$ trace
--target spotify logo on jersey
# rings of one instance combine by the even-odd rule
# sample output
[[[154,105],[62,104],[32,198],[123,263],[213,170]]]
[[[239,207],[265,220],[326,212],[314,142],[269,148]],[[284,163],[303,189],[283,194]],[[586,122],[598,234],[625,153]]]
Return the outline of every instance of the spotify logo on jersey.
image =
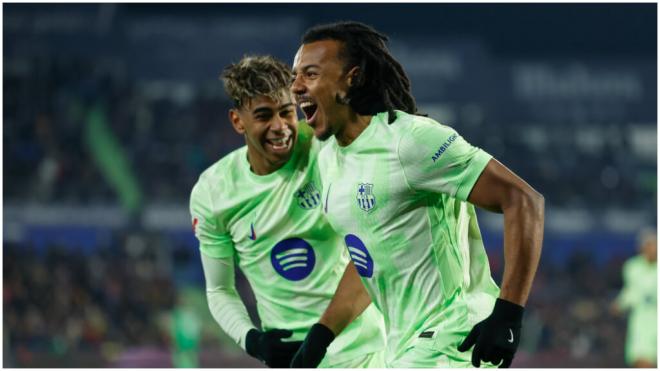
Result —
[[[313,270],[315,263],[315,255],[312,246],[304,240],[300,238],[291,238],[278,242],[271,251],[271,262],[276,272],[286,279],[293,281],[298,281],[307,277]]]
[[[368,278],[372,277],[374,264],[372,259],[366,247],[359,237],[351,234],[345,235],[345,242],[349,252],[349,254],[360,276]]]

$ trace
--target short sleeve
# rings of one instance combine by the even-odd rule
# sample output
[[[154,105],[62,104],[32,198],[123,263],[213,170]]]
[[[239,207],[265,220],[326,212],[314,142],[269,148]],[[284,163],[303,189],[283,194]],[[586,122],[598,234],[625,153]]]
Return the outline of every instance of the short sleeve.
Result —
[[[418,191],[438,193],[444,193],[463,201],[466,201],[475,183],[492,157],[484,151],[471,145],[452,128],[429,120],[415,123],[408,132],[401,137],[398,147],[398,155],[406,178],[411,188]]]
[[[230,234],[220,226],[215,215],[213,214],[212,199],[210,192],[204,182],[200,179],[191,192],[190,205],[190,209],[193,231],[200,244],[200,251],[211,258],[223,258],[232,257],[234,253],[234,246]]]

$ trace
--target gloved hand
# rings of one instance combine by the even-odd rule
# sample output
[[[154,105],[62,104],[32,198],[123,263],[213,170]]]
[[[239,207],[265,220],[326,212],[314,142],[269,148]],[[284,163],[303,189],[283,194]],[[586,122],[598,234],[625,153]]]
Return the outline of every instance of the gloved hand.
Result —
[[[246,336],[246,350],[248,354],[264,362],[268,367],[275,368],[288,368],[293,356],[300,347],[303,341],[298,341],[286,342],[281,339],[290,337],[293,333],[291,330],[275,329],[263,332],[255,329],[250,329]]]
[[[315,323],[310,329],[300,348],[291,361],[291,368],[316,368],[320,363],[326,354],[327,348],[334,339],[335,337],[334,333],[327,327],[319,323]]]
[[[468,350],[474,345],[474,349],[472,355],[472,365],[479,368],[481,361],[490,362],[496,365],[500,363],[499,368],[507,368],[510,366],[519,343],[524,308],[522,306],[497,298],[492,314],[484,320],[476,324],[462,343],[458,347],[459,351],[464,352]]]

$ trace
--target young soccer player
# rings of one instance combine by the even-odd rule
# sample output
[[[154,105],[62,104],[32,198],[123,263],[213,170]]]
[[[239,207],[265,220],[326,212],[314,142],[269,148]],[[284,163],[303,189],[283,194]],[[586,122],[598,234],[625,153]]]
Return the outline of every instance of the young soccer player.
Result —
[[[353,261],[333,300],[317,324],[313,326],[292,363],[293,367],[315,367],[333,338],[372,300],[384,315],[388,347],[386,367],[478,367],[484,362],[509,367],[519,342],[523,311],[539,261],[543,230],[544,201],[540,194],[484,151],[471,145],[453,129],[418,115],[408,79],[401,65],[391,56],[385,44],[387,38],[368,26],[353,21],[313,27],[305,35],[295,58],[292,91],[316,137],[329,142],[321,151],[319,162],[322,176],[324,209],[331,226],[342,235]],[[504,244],[505,268],[500,290],[492,279],[473,205],[504,214]],[[356,279],[356,270],[366,290]]]
[[[290,67],[270,57],[247,57],[225,69],[222,76],[226,92],[235,104],[228,116],[236,132],[245,137],[246,145],[222,158],[203,173],[192,191],[190,206],[195,234],[199,241],[210,310],[222,329],[252,356],[261,360],[270,367],[287,367],[301,340],[328,304],[349,261],[341,239],[324,220],[321,209],[321,186],[317,164],[319,144],[306,124],[298,124],[296,111],[289,88],[291,77]],[[381,315],[372,305],[333,343],[321,365],[325,367],[382,367],[382,351],[384,347],[384,333]],[[256,297],[261,329],[255,328],[235,288],[234,279],[235,264],[243,271]]]

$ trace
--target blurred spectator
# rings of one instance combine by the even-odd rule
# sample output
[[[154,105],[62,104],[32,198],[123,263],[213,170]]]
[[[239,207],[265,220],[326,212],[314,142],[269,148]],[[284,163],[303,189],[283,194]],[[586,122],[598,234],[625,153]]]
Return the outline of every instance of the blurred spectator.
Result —
[[[175,368],[199,368],[199,357],[201,333],[201,323],[200,319],[197,315],[195,304],[195,299],[205,295],[202,288],[188,287],[180,290],[177,294],[177,302],[169,317],[169,328],[172,340],[172,361]]]
[[[627,260],[623,266],[623,288],[612,306],[612,312],[619,314],[628,311],[628,324],[625,353],[627,364],[633,367],[642,368],[655,368],[657,363],[657,237],[655,231],[648,230],[640,233],[639,254]]]

